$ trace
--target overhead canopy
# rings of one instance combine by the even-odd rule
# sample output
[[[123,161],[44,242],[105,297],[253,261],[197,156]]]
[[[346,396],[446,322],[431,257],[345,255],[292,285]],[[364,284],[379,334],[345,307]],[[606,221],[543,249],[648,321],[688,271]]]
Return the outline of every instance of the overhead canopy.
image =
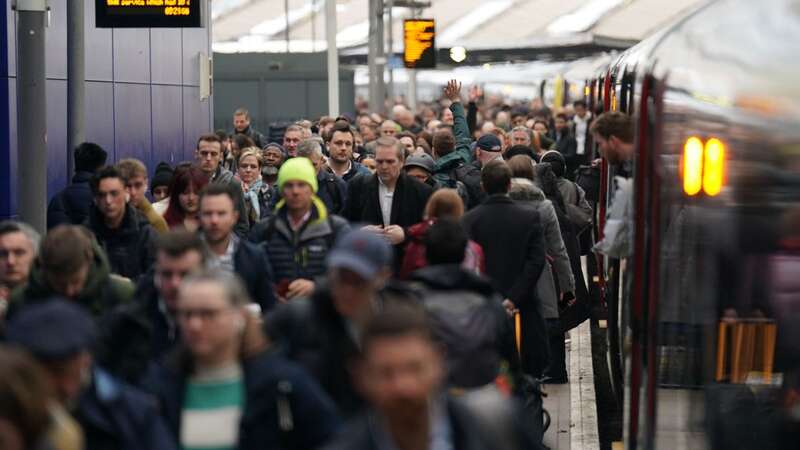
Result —
[[[435,19],[437,30],[436,44],[440,51],[440,61],[446,60],[450,47],[464,47],[469,57],[463,64],[519,59],[524,60],[546,59],[555,60],[572,59],[601,51],[628,48],[666,24],[696,7],[706,0],[553,0],[431,0],[431,7],[421,13],[421,17]],[[326,50],[324,10],[325,0],[288,0],[288,13],[285,7],[285,0],[213,0],[212,6],[214,50],[220,52],[284,52],[312,52]],[[344,62],[362,62],[368,38],[368,0],[337,0],[337,47],[343,50]],[[395,8],[393,34],[395,54],[402,51],[402,19],[411,17],[412,11],[406,8]]]

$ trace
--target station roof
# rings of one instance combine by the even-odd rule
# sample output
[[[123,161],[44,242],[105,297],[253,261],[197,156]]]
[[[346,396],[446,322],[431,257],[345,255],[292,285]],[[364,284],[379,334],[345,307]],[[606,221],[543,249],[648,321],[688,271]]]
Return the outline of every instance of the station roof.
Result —
[[[699,6],[703,0],[533,0],[431,0],[431,7],[422,11],[419,17],[435,19],[437,30],[436,45],[440,52],[456,46],[464,47],[470,55],[479,55],[479,59],[467,62],[477,63],[518,58],[522,60],[558,60],[573,59],[600,51],[628,48],[678,17]],[[212,0],[214,51],[227,53],[244,52],[284,52],[288,49],[293,52],[325,51],[325,0]],[[365,55],[368,36],[368,0],[337,0],[337,45],[346,61],[357,62]],[[396,53],[402,52],[402,19],[413,17],[412,9],[395,7],[393,11],[393,48]]]

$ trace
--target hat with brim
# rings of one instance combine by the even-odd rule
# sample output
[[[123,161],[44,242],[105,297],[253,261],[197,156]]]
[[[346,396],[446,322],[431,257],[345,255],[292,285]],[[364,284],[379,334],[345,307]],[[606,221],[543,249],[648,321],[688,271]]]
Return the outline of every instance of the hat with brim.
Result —
[[[392,260],[392,250],[387,241],[383,238],[373,233],[361,230],[355,230],[346,234],[338,241],[328,257],[327,264],[329,268],[347,269],[367,280],[372,278],[390,265]]]

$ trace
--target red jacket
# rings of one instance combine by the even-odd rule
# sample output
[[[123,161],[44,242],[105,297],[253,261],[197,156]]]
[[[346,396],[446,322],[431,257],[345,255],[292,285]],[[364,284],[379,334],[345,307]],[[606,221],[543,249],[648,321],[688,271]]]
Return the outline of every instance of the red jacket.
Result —
[[[409,241],[405,249],[405,253],[399,274],[399,279],[408,279],[409,275],[413,272],[428,265],[426,258],[426,247],[424,243],[424,238],[428,229],[436,220],[426,220],[408,228],[407,232]],[[462,267],[466,270],[472,271],[480,275],[485,274],[485,267],[484,254],[480,245],[474,241],[470,240],[465,251],[465,257]]]

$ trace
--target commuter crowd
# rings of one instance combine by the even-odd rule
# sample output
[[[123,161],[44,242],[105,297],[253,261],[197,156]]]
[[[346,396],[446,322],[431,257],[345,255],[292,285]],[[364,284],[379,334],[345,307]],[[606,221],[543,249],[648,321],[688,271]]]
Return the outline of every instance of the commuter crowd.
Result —
[[[581,100],[555,113],[538,101],[512,106],[473,87],[463,103],[461,84],[451,80],[438,101],[413,110],[394,104],[388,118],[359,109],[356,116],[301,121],[286,127],[277,143],[254,128],[246,108],[233,112],[233,130],[199,135],[193,161],[149,167],[135,158],[109,163],[105,149],[88,142],[75,148],[73,182],[49,201],[46,235],[17,220],[0,224],[0,448],[17,449],[426,449],[543,449],[542,384],[567,383],[565,332],[587,318],[590,299],[580,257],[592,254],[595,192],[590,183],[595,143],[602,156],[614,160],[631,145],[631,119],[617,112],[594,117]]]

